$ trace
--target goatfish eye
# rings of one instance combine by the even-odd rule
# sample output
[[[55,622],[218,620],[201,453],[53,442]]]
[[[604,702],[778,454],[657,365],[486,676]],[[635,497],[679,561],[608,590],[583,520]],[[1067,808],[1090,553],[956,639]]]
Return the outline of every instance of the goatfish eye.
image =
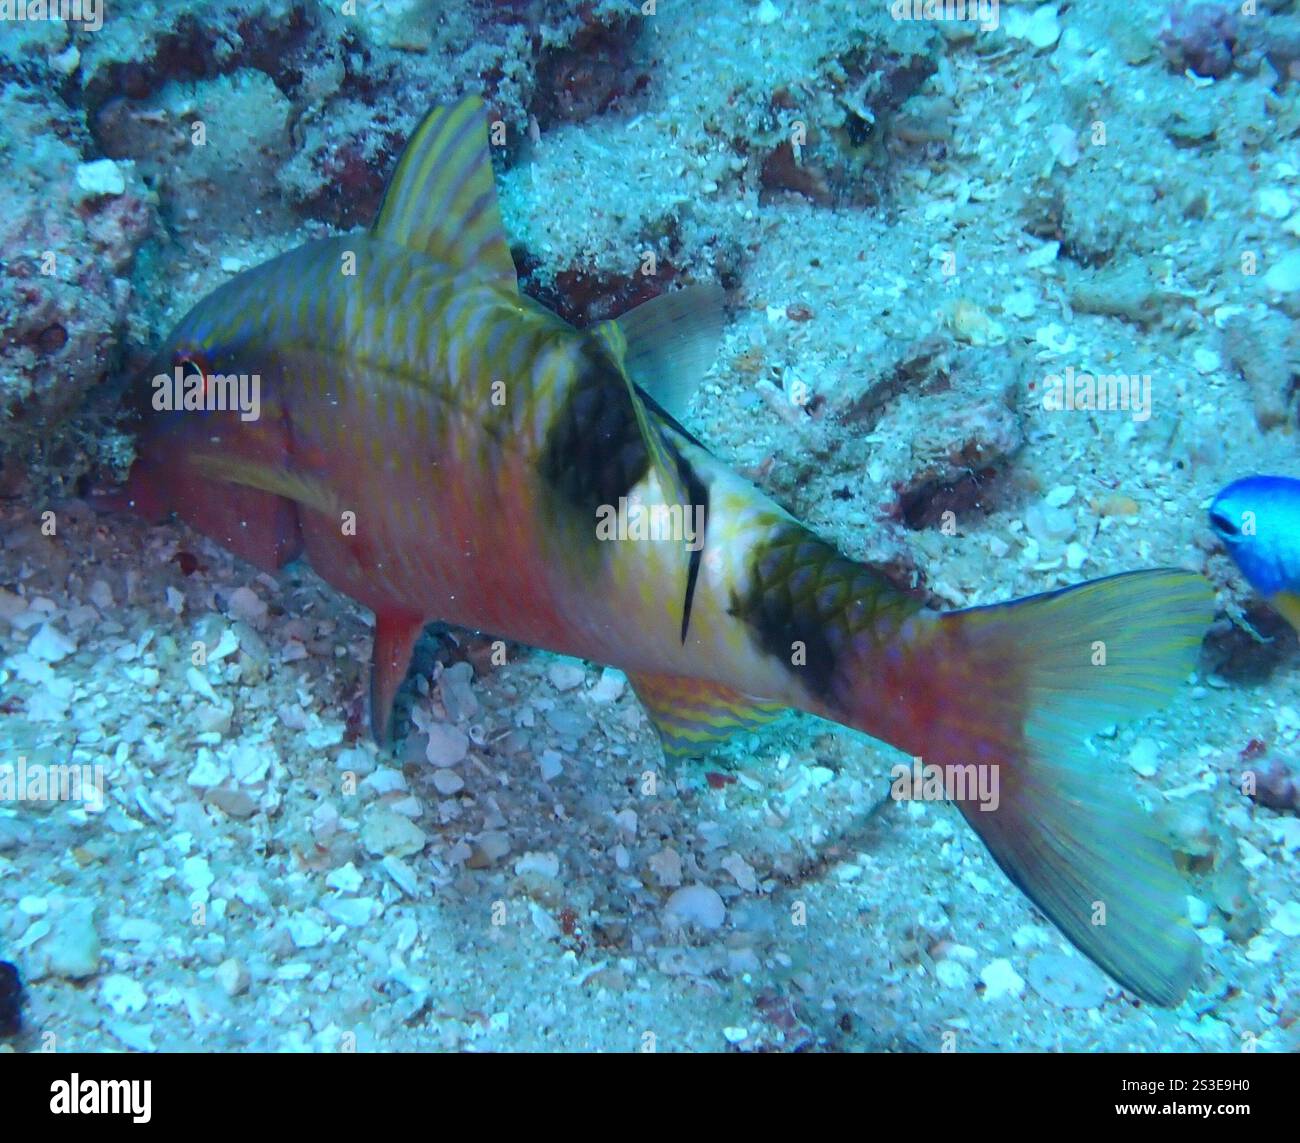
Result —
[[[209,373],[208,363],[198,351],[191,347],[182,347],[175,352],[173,359],[173,367],[181,371],[183,376],[197,375],[206,378]]]

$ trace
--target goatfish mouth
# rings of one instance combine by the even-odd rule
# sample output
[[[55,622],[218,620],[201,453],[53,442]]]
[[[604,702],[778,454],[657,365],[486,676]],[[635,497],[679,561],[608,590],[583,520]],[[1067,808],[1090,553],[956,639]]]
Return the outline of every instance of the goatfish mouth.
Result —
[[[1200,945],[1185,915],[1186,888],[1166,839],[1083,739],[1100,728],[1147,714],[1170,699],[1193,668],[1214,598],[1201,576],[1172,568],[1133,572],[995,606],[941,614],[898,592],[879,572],[840,553],[711,454],[686,426],[687,400],[714,358],[726,319],[723,291],[703,284],[665,295],[618,318],[579,331],[521,293],[499,214],[482,102],[469,99],[430,111],[412,134],[369,231],[310,243],[236,276],[195,305],[161,348],[151,410],[122,499],[153,520],[173,514],[267,572],[302,557],[334,588],[375,612],[370,716],[377,740],[391,740],[393,702],[421,627],[434,619],[624,669],[670,757],[702,754],[739,730],[759,727],[791,707],[865,732],[947,773],[975,773],[954,800],[1002,868],[1077,946],[1139,997],[1175,1005],[1195,980]],[[214,392],[233,402],[256,390],[257,409],[220,407]],[[193,384],[168,382],[178,368]]]

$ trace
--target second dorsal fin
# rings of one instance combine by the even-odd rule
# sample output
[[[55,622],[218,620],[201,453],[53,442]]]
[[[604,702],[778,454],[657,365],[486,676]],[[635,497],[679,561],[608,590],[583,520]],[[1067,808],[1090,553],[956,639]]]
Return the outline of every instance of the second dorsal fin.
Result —
[[[397,165],[372,229],[375,236],[409,249],[422,251],[448,266],[503,285],[517,286],[517,276],[502,226],[481,98],[470,96],[453,105],[433,107],[414,130]]]

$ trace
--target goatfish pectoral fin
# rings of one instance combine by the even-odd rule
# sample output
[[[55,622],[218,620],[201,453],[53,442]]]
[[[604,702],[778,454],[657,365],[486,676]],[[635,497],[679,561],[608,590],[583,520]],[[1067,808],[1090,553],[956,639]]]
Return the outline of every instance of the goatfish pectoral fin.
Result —
[[[1273,595],[1268,601],[1291,625],[1300,634],[1300,595],[1286,590]]]
[[[998,776],[996,804],[982,809],[979,800],[959,801],[962,812],[1004,871],[1077,947],[1138,996],[1161,1005],[1178,1004],[1199,970],[1200,942],[1186,916],[1186,887],[1170,846],[1153,819],[1085,747],[1081,738],[1109,724],[1145,714],[1164,702],[1189,675],[1213,615],[1214,594],[1203,577],[1174,569],[1125,574],[1006,604],[950,613],[937,618],[935,637],[953,650],[941,690],[951,703],[940,716],[945,728],[925,749],[925,764],[954,767],[987,761]]]
[[[629,683],[657,729],[666,757],[680,758],[704,755],[738,731],[756,729],[775,719],[787,709],[784,705],[748,696],[721,684],[679,676],[629,673]]]

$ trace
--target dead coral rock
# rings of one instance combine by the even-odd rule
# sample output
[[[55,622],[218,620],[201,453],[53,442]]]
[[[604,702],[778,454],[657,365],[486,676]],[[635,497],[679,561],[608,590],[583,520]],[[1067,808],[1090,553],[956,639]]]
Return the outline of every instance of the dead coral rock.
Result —
[[[759,201],[768,202],[774,193],[789,192],[800,194],[817,205],[828,206],[835,204],[835,196],[830,188],[829,179],[823,168],[817,164],[796,159],[793,145],[787,141],[776,148],[764,158],[760,171],[760,182],[763,192]]]
[[[947,511],[959,517],[972,512],[987,514],[1000,504],[1004,475],[1026,441],[1023,421],[1009,399],[1012,390],[990,390],[984,381],[974,355],[986,351],[957,354],[950,388],[925,395],[924,414],[915,418],[907,471],[890,481],[898,496],[890,514],[911,529],[929,528],[942,522]]]
[[[870,379],[865,389],[853,393],[837,402],[833,411],[838,420],[865,433],[872,432],[892,401],[906,391],[920,389],[928,382],[946,374],[948,359],[945,354],[949,344],[946,338],[936,334],[910,345],[892,367]]]
[[[627,12],[605,10],[597,14],[592,4],[582,4],[579,11],[579,26],[571,38],[548,46],[537,61],[533,97],[529,109],[542,130],[561,122],[581,122],[608,111],[631,93],[639,92],[649,84],[649,76],[636,70],[631,51],[646,21]]]
[[[1294,658],[1297,648],[1297,639],[1294,629],[1279,615],[1260,601],[1248,600],[1242,608],[1243,618],[1252,630],[1247,630],[1228,619],[1216,621],[1207,634],[1202,653],[1206,668],[1226,681],[1253,685],[1267,680],[1280,665]]]
[[[385,124],[385,116],[377,116],[372,109],[360,104],[345,108],[334,106],[298,126],[298,133],[302,140],[301,150],[277,174],[278,184],[294,207],[303,214],[344,230],[370,224],[377,212],[392,169],[410,131]]]
[[[1137,324],[1145,324],[1154,320],[1158,312],[1158,294],[1150,271],[1142,260],[1134,259],[1108,265],[1092,273],[1079,274],[1069,285],[1070,300],[1075,309],[1081,312],[1122,318]]]
[[[761,199],[792,191],[821,206],[874,206],[885,200],[889,192],[894,156],[887,145],[891,139],[903,144],[940,145],[951,136],[935,101],[919,101],[903,115],[901,110],[937,70],[934,36],[921,51],[910,46],[921,42],[914,27],[890,29],[911,43],[906,47],[873,37],[822,65],[821,97],[794,94],[787,86],[776,89],[769,100],[767,120],[772,128],[752,142],[767,149],[760,165]]]
[[[312,31],[326,20],[341,25],[343,18],[332,15],[329,5],[315,5],[299,0],[286,4],[273,0],[196,0],[172,20],[160,20],[150,9],[124,11],[82,42],[81,73],[85,104],[92,114],[106,101],[124,94],[133,99],[145,99],[171,80],[197,81],[249,67],[266,72],[283,90],[296,86],[312,48]]]
[[[296,221],[286,207],[275,179],[240,179],[240,194],[231,195],[231,173],[256,162],[278,171],[290,156],[288,125],[292,106],[266,74],[246,69],[193,84],[168,84],[146,100],[115,99],[104,104],[95,119],[94,132],[108,156],[133,158],[142,174],[158,187],[162,206],[187,243],[194,239],[221,248],[241,236],[259,237],[264,229],[286,229]]]
[[[1253,785],[1248,795],[1255,802],[1272,810],[1300,813],[1300,779],[1287,763],[1276,757],[1271,757],[1255,768]]]
[[[1160,42],[1167,60],[1179,71],[1190,70],[1201,76],[1218,79],[1226,76],[1232,70],[1238,35],[1236,15],[1231,5],[1199,1],[1190,5],[1179,4],[1170,12],[1168,25],[1160,33]]]
[[[1228,363],[1238,371],[1249,387],[1255,410],[1256,423],[1262,431],[1293,421],[1296,383],[1300,376],[1300,330],[1280,312],[1268,311],[1257,321],[1241,313],[1226,322],[1223,332],[1223,345]]]
[[[0,449],[19,448],[49,437],[65,417],[82,406],[88,394],[113,367],[128,316],[131,288],[128,278],[136,251],[154,226],[155,214],[148,192],[132,164],[100,160],[85,162],[77,146],[91,147],[84,132],[69,132],[67,118],[48,101],[10,86],[0,98],[5,120],[18,135],[12,154],[32,157],[11,162],[8,175],[18,185],[0,222],[0,248],[6,269],[0,289]]]

